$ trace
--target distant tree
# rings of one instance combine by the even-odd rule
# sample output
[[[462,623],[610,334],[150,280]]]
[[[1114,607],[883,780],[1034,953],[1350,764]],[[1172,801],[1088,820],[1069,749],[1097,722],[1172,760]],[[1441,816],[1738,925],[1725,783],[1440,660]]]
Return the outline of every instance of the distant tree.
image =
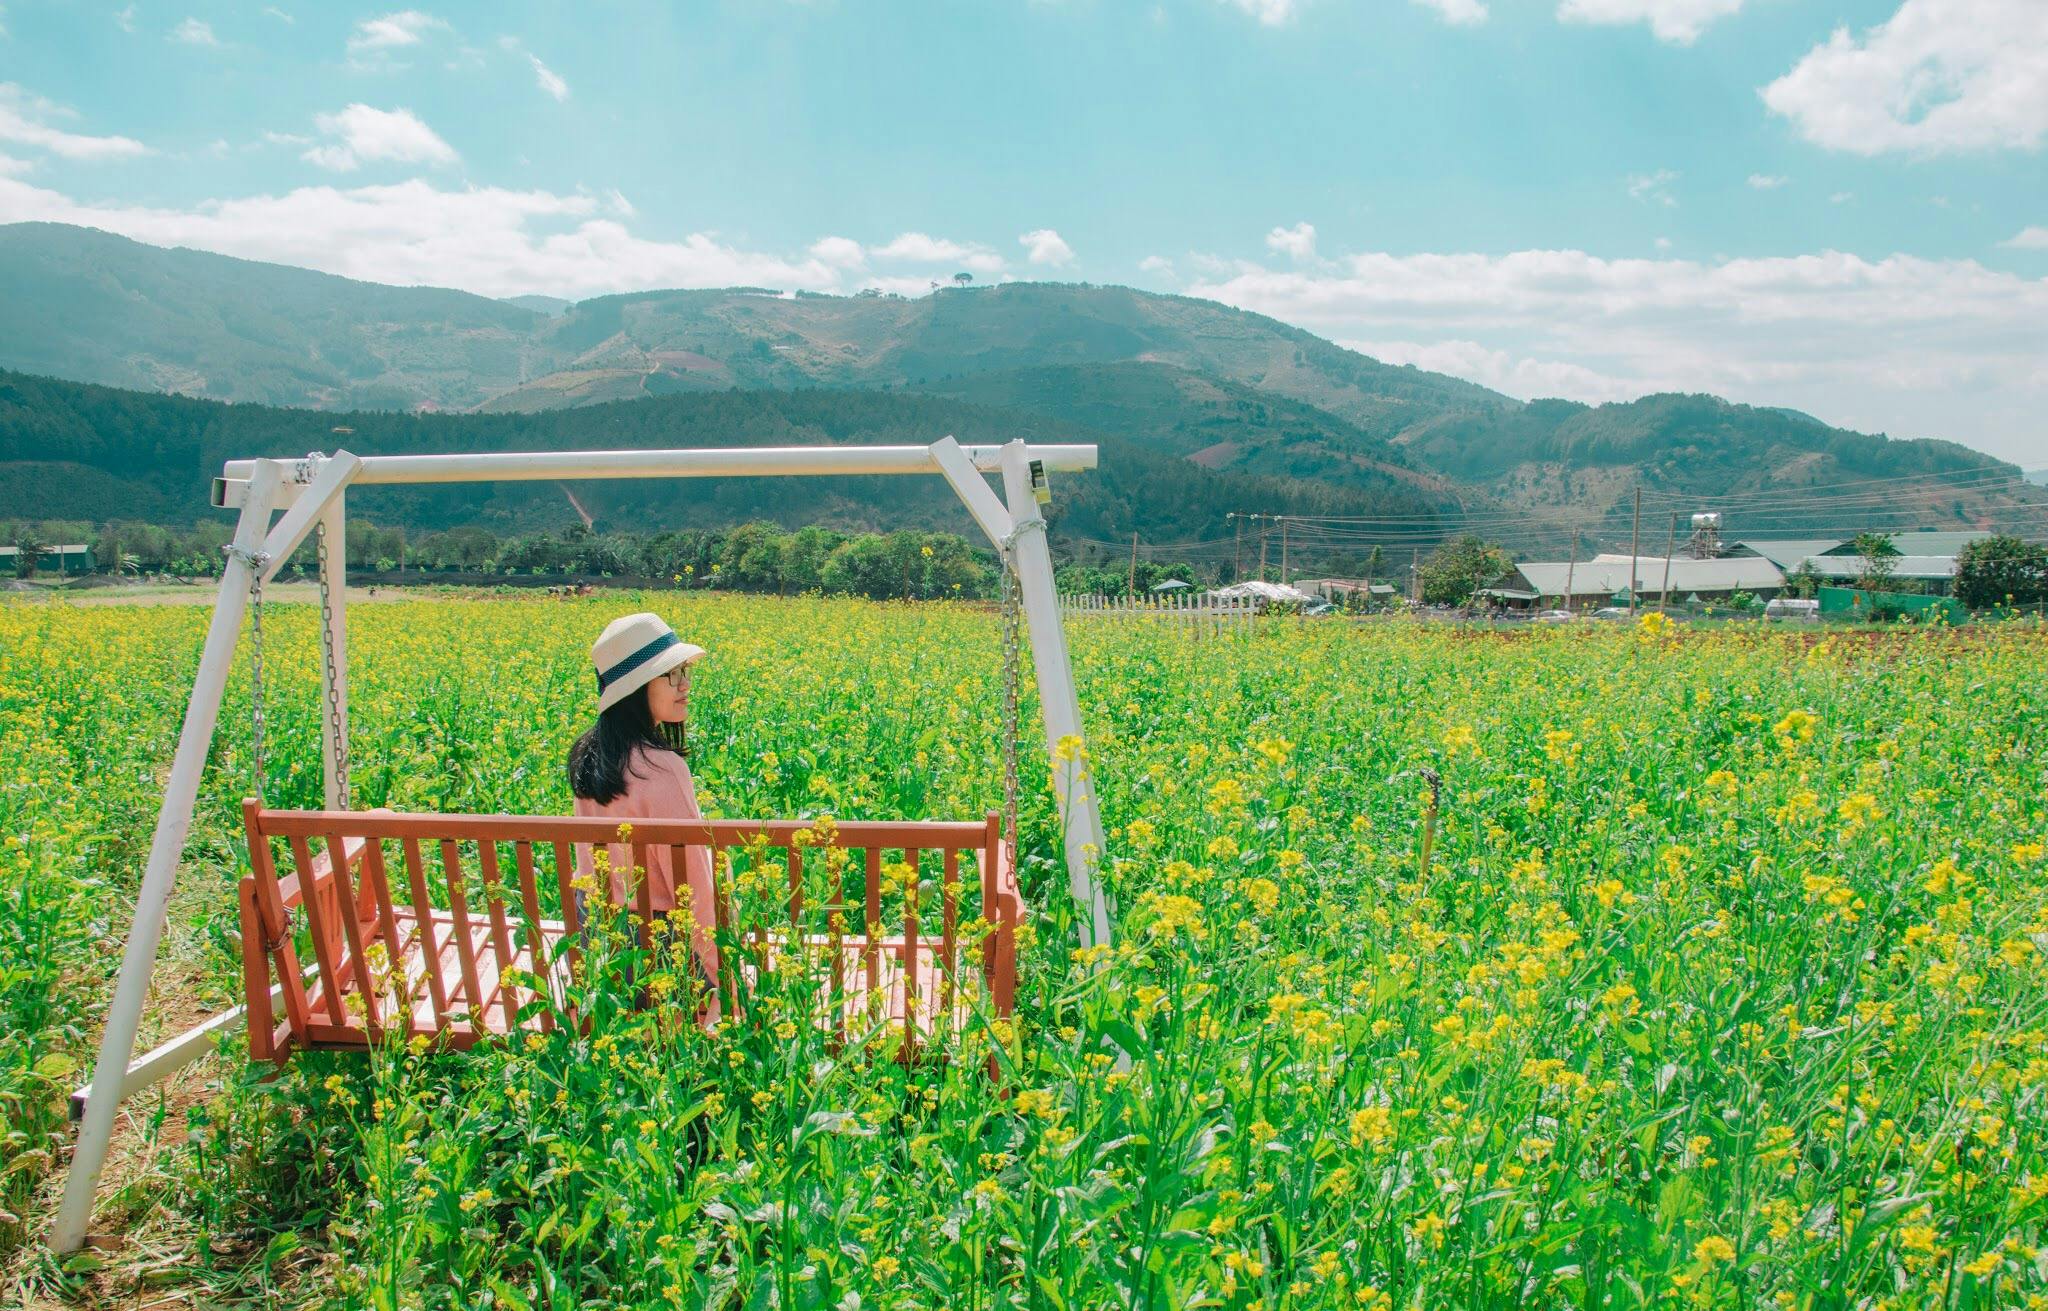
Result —
[[[961,271],[954,274],[952,280],[955,286],[964,288],[972,283],[973,277],[971,272]]]
[[[1798,567],[1787,577],[1788,589],[1794,597],[1807,599],[1814,598],[1823,582],[1823,578],[1813,564],[1812,559],[1803,559]]]
[[[1875,532],[1865,532],[1855,535],[1850,544],[1856,554],[1863,559],[1863,567],[1858,579],[1858,586],[1866,590],[1884,590],[1891,578],[1900,554],[1890,534]]]
[[[17,530],[13,543],[17,549],[14,564],[16,578],[27,579],[33,577],[40,561],[47,552],[47,546],[33,527],[25,525]]]
[[[1972,609],[2008,604],[2023,605],[2048,601],[2048,545],[2028,542],[2014,535],[1999,535],[1971,542],[1957,555],[1954,590],[1957,599]]]
[[[1382,547],[1376,544],[1372,547],[1367,560],[1366,571],[1368,585],[1376,579],[1378,574],[1384,566],[1384,552]]]
[[[883,598],[901,594],[902,578],[886,538],[876,534],[862,534],[843,541],[830,553],[821,571],[824,591]]]
[[[790,592],[801,593],[822,590],[824,566],[832,551],[844,540],[842,534],[817,525],[807,525],[785,538],[782,550],[782,568],[784,585]]]
[[[1466,534],[1441,544],[1421,566],[1422,599],[1425,604],[1465,605],[1478,589],[1507,573],[1513,568],[1513,562],[1503,548],[1485,542],[1476,535]]]

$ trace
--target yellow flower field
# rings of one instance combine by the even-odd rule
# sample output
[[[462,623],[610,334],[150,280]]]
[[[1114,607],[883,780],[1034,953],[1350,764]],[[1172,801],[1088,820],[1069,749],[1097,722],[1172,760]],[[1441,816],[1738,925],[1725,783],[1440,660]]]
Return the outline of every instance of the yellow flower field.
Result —
[[[223,1299],[352,1306],[1215,1307],[2048,1307],[2048,635],[2038,626],[1823,636],[1740,626],[1485,634],[1421,625],[1264,621],[1249,635],[1193,640],[1171,627],[1083,619],[1071,635],[1120,920],[1113,949],[1077,953],[1042,745],[1027,744],[1024,888],[1032,907],[1014,1032],[971,1034],[955,1061],[905,1067],[829,1052],[804,1025],[701,1032],[636,1014],[462,1056],[407,1050],[303,1058],[274,1085],[246,1080],[229,1052],[157,1197],[129,1204],[128,1224],[183,1245],[175,1266]],[[661,595],[568,601],[424,599],[351,611],[356,804],[566,813],[565,748],[591,711],[587,645],[608,617],[645,603],[714,653],[693,684],[693,762],[708,809],[729,816],[977,817],[1000,800],[997,618],[975,607]],[[202,608],[0,606],[0,1211],[0,1245],[18,1244],[66,1144],[57,1099],[84,1075],[206,615]],[[249,785],[246,680],[226,703],[170,938],[230,1000],[239,799]],[[313,804],[319,792],[312,614],[306,606],[272,608],[271,804]],[[1431,770],[1442,782],[1434,849],[1421,863]],[[12,1263],[54,1286],[79,1276],[17,1254]]]

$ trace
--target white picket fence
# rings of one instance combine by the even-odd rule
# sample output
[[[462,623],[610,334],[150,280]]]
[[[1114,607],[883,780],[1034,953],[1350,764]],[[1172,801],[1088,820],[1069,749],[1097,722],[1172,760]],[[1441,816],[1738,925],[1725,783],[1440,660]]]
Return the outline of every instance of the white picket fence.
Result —
[[[1192,594],[1168,594],[1152,597],[1064,594],[1059,598],[1064,621],[1108,619],[1174,625],[1194,637],[1249,633],[1258,610],[1256,597],[1221,598]]]

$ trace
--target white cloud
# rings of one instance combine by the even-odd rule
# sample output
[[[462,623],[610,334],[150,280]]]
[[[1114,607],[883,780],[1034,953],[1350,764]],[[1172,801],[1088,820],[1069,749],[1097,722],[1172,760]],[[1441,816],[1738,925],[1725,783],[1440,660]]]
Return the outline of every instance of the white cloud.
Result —
[[[1560,21],[1607,25],[1646,22],[1657,39],[1672,44],[1691,44],[1713,20],[1738,13],[1745,0],[1560,0],[1556,15]]]
[[[0,83],[0,140],[47,151],[67,159],[93,161],[129,158],[152,153],[148,147],[137,141],[123,136],[93,136],[69,132],[50,125],[46,120],[53,118],[75,117],[72,112],[13,83]]]
[[[550,69],[535,55],[528,53],[527,57],[533,69],[539,89],[559,102],[566,101],[571,94],[567,82]]]
[[[306,150],[301,157],[329,171],[352,171],[364,162],[451,163],[459,157],[454,149],[408,109],[381,110],[356,102],[338,113],[317,115],[316,125],[322,134],[338,140]]]
[[[1290,228],[1274,227],[1265,236],[1265,244],[1268,250],[1285,254],[1297,261],[1311,259],[1315,256],[1316,228],[1305,220]]]
[[[1152,255],[1141,260],[1138,267],[1143,272],[1169,277],[1174,275],[1174,265],[1172,260],[1162,256]]]
[[[186,210],[88,203],[14,179],[0,176],[0,222],[49,221],[95,227],[159,245],[185,246],[394,284],[452,286],[491,296],[542,293],[574,298],[656,288],[760,285],[828,291],[842,289],[841,271],[815,258],[791,258],[736,248],[701,232],[670,241],[637,237],[620,221],[599,216],[601,202],[594,196],[496,188],[443,189],[423,179],[346,189],[315,185],[286,193],[206,201]]]
[[[1854,202],[1855,194],[1851,191],[1846,191],[1833,192],[1829,197],[1830,202],[1834,204],[1844,204]]]
[[[1473,362],[1456,371],[1524,397],[1549,393],[1596,402],[1661,390],[1707,391],[1754,404],[1789,405],[1864,430],[1949,437],[2039,463],[2038,415],[2048,400],[2048,281],[1990,269],[1972,260],[1930,260],[1901,254],[1875,260],[1838,252],[1736,260],[1610,259],[1572,250],[1525,250],[1502,255],[1365,253],[1336,260],[1323,271],[1253,267],[1189,287],[1188,294],[1212,297],[1351,343],[1408,343],[1404,359],[1422,364],[1421,351],[1464,351]]]
[[[273,145],[294,146],[304,146],[312,143],[313,138],[304,135],[271,131],[265,131],[260,139],[265,143]]]
[[[1071,262],[1074,257],[1074,253],[1068,243],[1053,229],[1044,228],[1027,232],[1019,237],[1019,243],[1028,249],[1028,263],[1061,267]]]
[[[123,31],[131,33],[135,31],[135,20],[137,9],[136,4],[130,4],[114,14],[114,20]]]
[[[2048,225],[2033,225],[2025,228],[2001,245],[2011,248],[2048,250]]]
[[[1680,173],[1667,169],[1660,169],[1650,174],[1630,176],[1627,183],[1627,194],[1633,199],[1646,203],[1656,203],[1669,207],[1675,207],[1678,201],[1669,193],[1669,186],[1679,178]]]
[[[1419,4],[1436,11],[1445,21],[1454,25],[1474,25],[1485,22],[1489,15],[1488,7],[1479,0],[1414,0]]]
[[[858,269],[866,263],[866,255],[860,243],[848,238],[837,236],[827,236],[812,244],[808,252],[813,259],[837,268]]]
[[[218,47],[220,43],[209,24],[196,18],[188,17],[170,32],[168,39],[179,43],[203,46]]]
[[[0,153],[0,177],[16,176],[31,171],[33,167],[31,162]]]
[[[914,231],[902,233],[886,245],[872,249],[871,254],[878,258],[909,263],[959,265],[977,273],[994,273],[1004,269],[1004,260],[980,244],[960,243]]]
[[[1291,20],[1296,12],[1297,0],[1223,0],[1258,20],[1264,26],[1279,26]]]
[[[295,18],[290,14],[275,6],[267,6],[261,11],[265,15],[291,25],[295,25]]]
[[[618,217],[631,218],[637,216],[637,209],[618,188],[608,188],[604,194],[607,208]]]
[[[1591,403],[1631,400],[1642,394],[1638,384],[1571,363],[1522,357],[1465,338],[1432,342],[1344,340],[1336,343],[1389,363],[1449,374],[1522,398],[1562,396]]]
[[[1804,138],[1823,147],[1865,155],[1897,151],[1924,154],[2004,148],[2034,149],[2048,138],[2048,5],[2039,0],[1904,0],[1892,18],[1856,37],[1844,26],[1760,92],[1769,109],[1789,119]]]
[[[418,45],[432,30],[449,28],[445,21],[417,10],[407,10],[360,22],[348,40],[348,48],[351,53],[382,51]]]
[[[1673,244],[1670,238],[1661,236],[1653,242],[1655,248],[1660,251],[1669,250]]]
[[[1783,187],[1790,180],[1783,176],[1754,173],[1747,178],[1747,183],[1751,188],[1761,190],[1771,190]]]

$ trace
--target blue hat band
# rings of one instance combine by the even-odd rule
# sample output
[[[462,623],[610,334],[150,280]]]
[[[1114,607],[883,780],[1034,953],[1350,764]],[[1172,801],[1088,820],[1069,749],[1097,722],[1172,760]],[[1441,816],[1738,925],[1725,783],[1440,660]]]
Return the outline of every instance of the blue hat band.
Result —
[[[596,673],[598,688],[601,693],[664,651],[680,645],[680,640],[673,632],[665,633],[626,656],[609,668]]]

